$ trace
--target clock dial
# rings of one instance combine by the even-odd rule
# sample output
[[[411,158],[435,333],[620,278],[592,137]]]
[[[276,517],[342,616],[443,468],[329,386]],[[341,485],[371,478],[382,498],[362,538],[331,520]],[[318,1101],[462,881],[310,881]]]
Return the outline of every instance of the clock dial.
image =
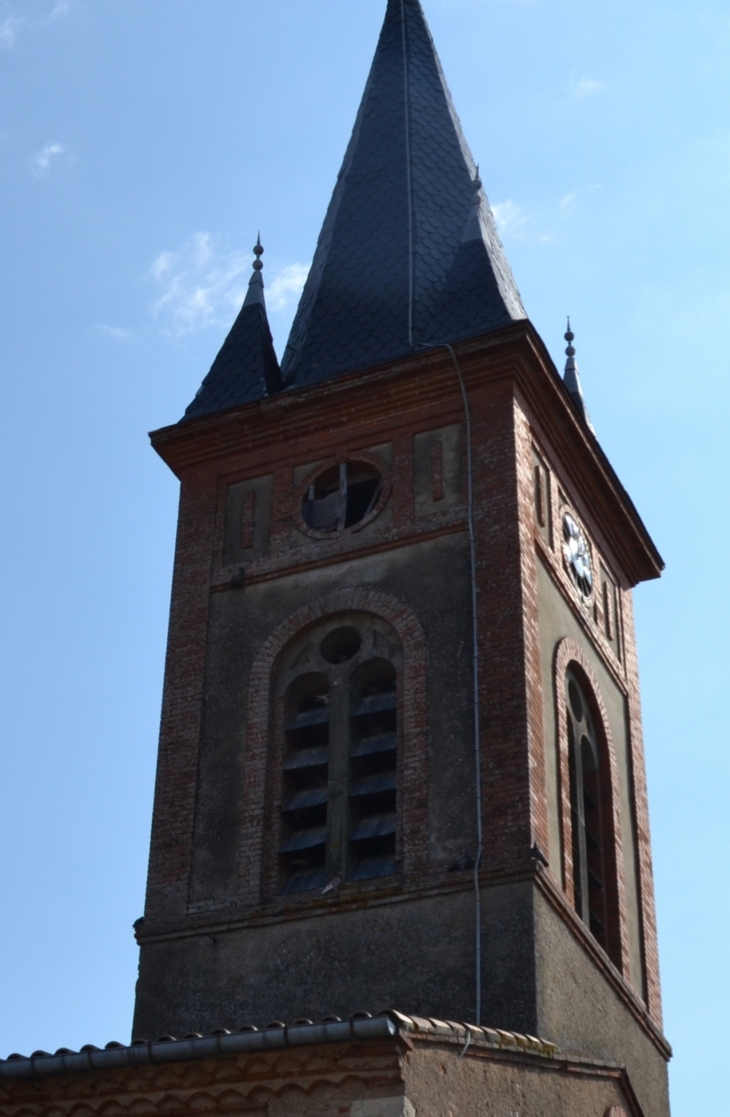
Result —
[[[565,563],[581,594],[586,598],[591,595],[593,588],[593,577],[590,550],[586,537],[572,515],[565,513],[563,520],[563,534],[564,538],[563,553]]]

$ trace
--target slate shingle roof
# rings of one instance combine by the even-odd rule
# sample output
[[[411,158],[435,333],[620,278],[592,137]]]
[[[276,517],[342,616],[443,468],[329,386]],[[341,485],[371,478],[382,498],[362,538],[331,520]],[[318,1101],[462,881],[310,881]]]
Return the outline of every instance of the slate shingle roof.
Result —
[[[282,365],[284,383],[308,384],[405,355],[434,336],[430,324],[459,249],[473,196],[476,167],[461,128],[419,0],[389,0],[385,22],[353,133],[324,224]],[[470,249],[462,254],[475,322],[471,329],[466,308],[460,311],[460,336],[483,333],[483,321],[501,323],[526,316],[484,195],[484,259]],[[480,283],[486,278],[485,299],[495,305],[485,317],[480,304]],[[442,307],[443,331],[439,341],[452,339]],[[452,303],[458,301],[452,284]]]
[[[442,342],[452,343],[489,332],[525,315],[509,271],[504,271],[505,262],[492,212],[478,180],[462,242],[457,251],[444,286],[438,298],[425,340],[434,346]]]
[[[247,301],[185,418],[192,418],[244,404],[285,387],[303,386],[400,358],[423,346],[456,341],[484,333],[526,316],[499,238],[486,196],[478,183],[478,204],[473,205],[477,170],[461,128],[419,0],[389,0],[385,20],[355,126],[332,197],[279,372],[261,292],[259,300]]]
[[[194,400],[186,410],[184,419],[196,418],[229,409],[253,401],[278,390],[280,383],[279,365],[274,348],[266,311],[260,267],[252,276],[242,309]]]

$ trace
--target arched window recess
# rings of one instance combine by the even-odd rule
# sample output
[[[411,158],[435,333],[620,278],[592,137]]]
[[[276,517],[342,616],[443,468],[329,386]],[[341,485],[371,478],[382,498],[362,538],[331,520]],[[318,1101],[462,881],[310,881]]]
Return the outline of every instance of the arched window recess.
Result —
[[[402,664],[402,650],[396,634],[385,621],[363,614],[331,619],[293,641],[278,670],[276,690],[283,698],[280,771],[274,776],[280,782],[277,890],[283,894],[338,888],[343,884],[390,876],[397,873],[398,679]]]
[[[621,952],[617,934],[618,912],[617,866],[609,768],[605,735],[595,716],[595,699],[580,669],[573,665],[568,668],[565,680],[568,757],[570,788],[570,828],[572,851],[573,900],[576,912],[598,942],[620,969],[621,965]]]

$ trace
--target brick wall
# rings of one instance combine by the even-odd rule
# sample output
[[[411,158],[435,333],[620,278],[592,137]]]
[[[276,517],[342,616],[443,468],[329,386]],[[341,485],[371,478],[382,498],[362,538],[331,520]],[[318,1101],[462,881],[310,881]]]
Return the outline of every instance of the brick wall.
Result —
[[[397,627],[406,652],[403,770],[407,788],[401,834],[403,870],[397,901],[419,892],[469,887],[469,871],[453,874],[427,843],[429,813],[439,792],[424,754],[435,748],[429,706],[439,685],[422,616],[387,584],[388,559],[412,549],[414,582],[423,577],[430,546],[466,533],[464,412],[458,381],[448,353],[433,351],[363,375],[351,376],[156,433],[152,442],[182,481],[145,924],[138,933],[142,944],[167,937],[210,933],[212,926],[255,926],[261,889],[262,850],[267,840],[265,808],[270,668],[285,641],[302,626],[334,609],[371,609]],[[472,414],[480,672],[480,732],[484,841],[483,885],[533,879],[540,872],[529,856],[534,841],[547,850],[548,838],[539,606],[536,584],[537,558],[551,566],[556,585],[584,627],[587,641],[628,696],[648,1005],[659,1020],[658,976],[647,815],[630,589],[639,579],[656,576],[660,561],[636,514],[595,441],[583,430],[535,332],[523,323],[458,348]],[[188,903],[202,760],[201,749],[217,689],[234,686],[246,693],[247,716],[230,727],[231,740],[240,741],[245,794],[238,886],[215,905]],[[385,459],[391,494],[382,513],[364,528],[321,540],[297,528],[304,468],[317,462],[345,460],[359,455]],[[621,660],[602,631],[600,610],[584,617],[555,543],[535,516],[534,447],[547,463],[548,498],[555,513],[564,499],[576,510],[621,590]],[[253,669],[245,679],[227,670],[214,678],[209,670],[211,619],[255,589],[282,584],[295,579],[312,600],[269,625],[259,616]],[[443,471],[444,453],[428,455],[438,474],[428,500],[419,500],[413,441],[426,432],[460,431],[461,463],[455,500],[436,499],[450,480]],[[234,563],[225,544],[229,485],[255,482],[256,500],[268,500],[263,537],[252,527]],[[328,579],[347,582],[349,569],[375,557],[387,566],[378,590],[351,586],[339,596],[324,591]],[[470,710],[461,698],[458,767],[463,787],[473,804],[473,757],[469,760]],[[269,903],[265,918],[302,918],[308,902],[321,907],[320,898]],[[452,624],[462,632],[460,653],[468,665],[470,616],[462,607]],[[468,568],[459,567],[452,576],[464,582],[462,598],[467,601]],[[329,901],[329,914],[353,898]],[[569,895],[569,865],[561,884]]]

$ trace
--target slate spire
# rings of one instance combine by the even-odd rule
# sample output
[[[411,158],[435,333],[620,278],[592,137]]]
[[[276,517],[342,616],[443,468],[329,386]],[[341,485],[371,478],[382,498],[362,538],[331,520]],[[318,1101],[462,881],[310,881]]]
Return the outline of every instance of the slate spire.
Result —
[[[185,412],[185,418],[190,419],[236,407],[275,392],[280,388],[280,372],[269,325],[265,305],[262,256],[264,252],[259,235],[254,251],[253,272],[242,308],[233,326],[195,398]]]
[[[477,169],[464,137],[419,0],[389,0],[385,20],[365,92],[325,221],[282,363],[282,375],[285,385],[309,384],[403,356],[426,344],[473,336],[526,315],[499,240],[486,196],[478,186],[479,206],[473,206]],[[461,294],[466,296],[466,305],[459,310]]]
[[[584,399],[576,358],[576,351],[573,345],[575,336],[571,328],[569,316],[567,322],[567,330],[564,336],[568,344],[566,351],[567,360],[563,379],[576,409],[583,421],[593,433],[595,433]]]

